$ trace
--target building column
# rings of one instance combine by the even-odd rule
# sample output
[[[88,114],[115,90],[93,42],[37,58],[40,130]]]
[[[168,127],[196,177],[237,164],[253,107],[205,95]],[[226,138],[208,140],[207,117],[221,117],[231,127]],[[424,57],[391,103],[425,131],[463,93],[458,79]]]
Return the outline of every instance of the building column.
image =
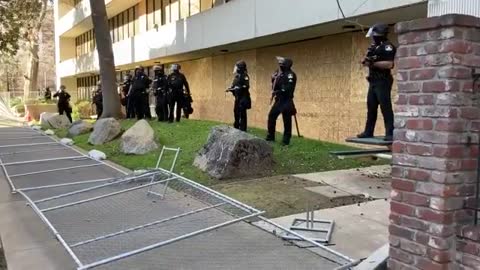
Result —
[[[464,226],[473,224],[474,211],[467,209],[474,204],[480,123],[480,90],[472,87],[472,67],[480,67],[480,18],[454,14],[399,23],[396,27],[399,43],[397,64],[398,72],[397,76],[399,97],[395,108],[395,139],[392,149],[393,154],[391,207],[390,224],[390,250],[389,269],[458,269],[457,256],[458,233]]]

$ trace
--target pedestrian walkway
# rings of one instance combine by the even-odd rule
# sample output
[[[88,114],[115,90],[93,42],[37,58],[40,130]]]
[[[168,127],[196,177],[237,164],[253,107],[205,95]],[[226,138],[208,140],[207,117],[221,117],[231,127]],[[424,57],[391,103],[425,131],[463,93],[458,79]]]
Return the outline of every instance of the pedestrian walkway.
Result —
[[[11,191],[17,195],[4,195],[1,199],[9,205],[3,213],[16,222],[0,224],[0,236],[7,237],[5,231],[15,235],[21,230],[27,230],[44,235],[48,229],[58,241],[54,246],[55,252],[48,253],[47,249],[52,247],[52,241],[47,241],[35,251],[58,255],[61,244],[71,260],[66,262],[64,254],[57,259],[46,256],[52,269],[267,269],[332,269],[349,262],[348,258],[327,248],[316,245],[309,249],[299,248],[293,243],[283,241],[275,235],[248,223],[261,219],[270,222],[261,216],[263,212],[209,189],[190,180],[162,169],[150,171],[137,175],[108,162],[94,160],[75,148],[61,144],[54,138],[28,128],[18,127],[0,128],[0,164],[2,168],[2,176],[10,185]],[[23,224],[14,227],[24,219],[16,216],[27,215],[29,221],[33,219],[18,203],[23,197],[46,226],[34,222],[34,227]],[[14,251],[9,252],[9,247],[16,239],[3,240],[10,269],[30,269],[17,260],[15,265],[10,266],[11,258],[24,258]],[[29,246],[28,239],[23,239],[25,246]]]

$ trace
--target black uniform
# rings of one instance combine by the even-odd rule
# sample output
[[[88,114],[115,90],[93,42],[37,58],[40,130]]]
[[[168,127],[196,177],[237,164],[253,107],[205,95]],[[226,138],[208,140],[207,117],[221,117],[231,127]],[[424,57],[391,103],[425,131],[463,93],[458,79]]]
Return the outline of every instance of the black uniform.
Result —
[[[168,119],[168,96],[169,98],[168,91],[169,91],[168,87],[168,83],[167,76],[164,74],[157,74],[154,78],[152,87],[156,98],[156,105],[155,109],[158,119],[158,121],[167,121]]]
[[[169,122],[173,122],[174,118],[174,109],[175,109],[175,117],[177,122],[179,122],[181,117],[181,109],[182,111],[185,95],[190,95],[189,85],[185,76],[181,73],[177,71],[178,72],[172,72],[168,77],[169,88],[171,91],[171,99],[169,103]],[[175,106],[176,104],[176,110]]]
[[[52,96],[54,97],[58,97],[58,104],[57,102],[58,112],[61,116],[62,115],[65,113],[68,119],[72,122],[72,119],[71,114],[72,110],[69,104],[69,101],[71,97],[67,92],[63,90],[64,91],[58,91]]]
[[[243,131],[247,131],[247,110],[251,108],[251,100],[249,90],[250,86],[248,73],[244,72],[236,74],[231,87],[229,90],[231,91],[235,98],[234,109],[234,127]]]
[[[103,96],[102,91],[101,89],[97,89],[94,94],[93,99],[92,97],[92,102],[96,107],[97,118],[98,120],[101,116],[103,112]]]
[[[46,101],[50,101],[52,97],[50,89],[47,87],[45,90],[44,97]]]
[[[126,117],[127,119],[131,119],[135,118],[135,110],[134,106],[133,99],[129,94],[130,89],[132,84],[132,81],[129,77],[129,79],[125,79],[122,85],[122,92],[125,98],[124,105],[125,103],[126,111]]]
[[[275,101],[268,116],[268,133],[267,140],[274,141],[275,137],[276,121],[279,115],[282,114],[284,125],[284,129],[283,144],[289,145],[292,134],[292,116],[296,114],[296,110],[293,101],[297,78],[295,73],[290,69],[275,72],[272,77],[272,88]]]
[[[386,137],[392,138],[394,126],[394,116],[392,108],[391,93],[393,78],[389,69],[381,69],[371,66],[369,69],[369,74],[367,78],[369,85],[367,100],[367,107],[368,111],[365,132],[358,137],[372,137],[374,134],[379,104],[383,115],[386,132]],[[387,40],[370,46],[366,59],[373,63],[373,62],[384,61],[394,61],[396,50],[395,46]]]
[[[151,82],[151,81],[146,75],[142,73],[137,75],[137,73],[133,79],[132,84],[128,96],[132,99],[134,106],[136,115],[138,120],[145,118],[145,109],[149,106],[147,101],[146,96],[148,96],[147,90]]]

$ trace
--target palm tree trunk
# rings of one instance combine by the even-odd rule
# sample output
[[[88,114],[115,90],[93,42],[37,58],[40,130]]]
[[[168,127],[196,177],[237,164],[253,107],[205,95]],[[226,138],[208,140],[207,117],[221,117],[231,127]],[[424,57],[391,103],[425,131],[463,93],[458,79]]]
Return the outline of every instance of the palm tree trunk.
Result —
[[[102,118],[107,118],[111,117],[118,118],[121,116],[121,110],[120,99],[117,90],[116,77],[114,59],[112,44],[110,33],[108,26],[108,21],[106,10],[105,2],[98,0],[90,0],[90,5],[92,13],[92,17],[99,60],[101,84],[102,85],[103,103],[103,109]]]

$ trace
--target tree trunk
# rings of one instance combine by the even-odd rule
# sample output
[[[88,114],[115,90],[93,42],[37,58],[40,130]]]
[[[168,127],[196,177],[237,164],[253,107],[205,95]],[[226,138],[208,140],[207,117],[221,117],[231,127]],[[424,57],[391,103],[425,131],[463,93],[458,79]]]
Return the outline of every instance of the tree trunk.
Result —
[[[35,93],[38,79],[39,62],[38,53],[39,49],[39,45],[37,44],[33,44],[29,51],[29,59],[27,65],[27,67],[24,84],[24,99],[26,100],[30,98],[30,93]]]
[[[37,21],[34,26],[31,30],[29,35],[27,45],[28,43],[29,60],[27,64],[27,69],[24,78],[25,78],[24,85],[24,100],[29,99],[31,93],[36,93],[36,89],[37,85],[39,68],[39,36],[42,26],[44,20],[47,12],[48,6],[48,0],[41,0],[42,4],[41,10]]]
[[[105,2],[97,0],[95,1],[90,0],[90,5],[92,13],[92,20],[94,28],[99,60],[101,84],[103,97],[103,112],[101,116],[103,118],[107,118],[111,117],[118,118],[121,116],[121,110],[120,99],[117,91],[116,76],[113,51],[112,46],[112,42],[108,25]]]

